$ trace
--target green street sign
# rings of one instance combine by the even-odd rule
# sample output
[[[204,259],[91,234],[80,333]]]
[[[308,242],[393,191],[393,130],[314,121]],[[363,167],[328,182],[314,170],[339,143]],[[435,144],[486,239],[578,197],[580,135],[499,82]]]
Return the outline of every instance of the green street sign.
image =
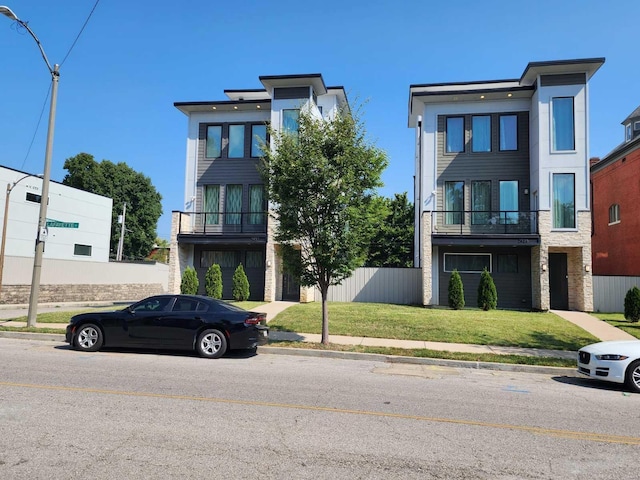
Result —
[[[67,228],[79,228],[79,223],[75,222],[65,222],[54,220],[47,220],[46,223],[46,227]]]

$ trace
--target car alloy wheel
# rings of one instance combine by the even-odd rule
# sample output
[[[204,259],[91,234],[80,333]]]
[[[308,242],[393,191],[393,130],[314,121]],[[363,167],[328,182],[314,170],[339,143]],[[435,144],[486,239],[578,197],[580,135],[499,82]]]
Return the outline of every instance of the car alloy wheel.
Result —
[[[80,350],[93,352],[98,350],[102,346],[103,340],[101,331],[95,324],[87,324],[80,327],[76,333],[75,338],[75,346]]]
[[[208,358],[219,358],[226,352],[227,346],[227,341],[225,336],[220,331],[213,329],[202,332],[199,337],[196,344],[199,355]]]
[[[628,366],[627,370],[626,375],[627,386],[636,393],[640,393],[640,360],[636,360]]]

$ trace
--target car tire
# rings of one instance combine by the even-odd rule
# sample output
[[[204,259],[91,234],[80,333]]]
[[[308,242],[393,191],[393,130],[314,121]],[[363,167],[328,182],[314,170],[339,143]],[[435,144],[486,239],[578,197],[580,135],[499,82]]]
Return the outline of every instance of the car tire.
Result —
[[[82,351],[91,352],[98,351],[102,346],[104,341],[102,332],[98,326],[92,323],[88,323],[80,326],[76,330],[73,343],[75,348]]]
[[[210,329],[202,332],[198,337],[196,344],[196,351],[202,357],[214,359],[219,358],[225,354],[227,350],[227,340],[224,334],[218,330],[214,329]]]
[[[627,387],[633,391],[633,392],[640,393],[640,360],[636,360],[630,364],[627,368],[625,378]]]

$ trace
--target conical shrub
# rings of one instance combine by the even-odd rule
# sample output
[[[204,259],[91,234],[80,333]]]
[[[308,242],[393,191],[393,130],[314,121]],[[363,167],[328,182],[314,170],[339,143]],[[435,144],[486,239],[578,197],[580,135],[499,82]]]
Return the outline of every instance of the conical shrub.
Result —
[[[465,303],[464,296],[464,292],[462,280],[460,275],[456,268],[454,269],[449,280],[448,289],[448,303],[450,308],[458,310],[464,308]]]
[[[638,322],[640,319],[640,289],[636,286],[634,286],[630,289],[629,289],[625,296],[624,305],[624,318],[632,322]]]
[[[250,293],[250,289],[248,280],[243,267],[241,263],[236,269],[233,276],[233,289],[232,293],[233,297],[236,301],[244,301],[248,300]]]
[[[199,282],[196,271],[193,267],[189,266],[185,269],[181,281],[180,290],[182,294],[187,294],[196,295],[198,291],[199,286]]]
[[[222,299],[223,291],[223,285],[221,267],[217,264],[212,264],[208,269],[206,273],[205,280],[205,289],[207,296],[216,299]]]
[[[482,272],[478,289],[478,307],[486,311],[496,309],[497,305],[497,292],[494,281],[486,268]]]

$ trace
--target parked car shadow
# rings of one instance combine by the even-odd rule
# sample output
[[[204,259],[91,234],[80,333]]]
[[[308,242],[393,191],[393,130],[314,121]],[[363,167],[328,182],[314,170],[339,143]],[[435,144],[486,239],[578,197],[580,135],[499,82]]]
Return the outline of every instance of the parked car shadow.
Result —
[[[556,376],[551,379],[557,382],[580,387],[594,389],[602,390],[617,391],[625,393],[630,392],[624,384],[620,384],[609,382],[601,381],[594,379],[578,377],[564,376]]]
[[[180,350],[148,349],[117,347],[104,347],[98,352],[92,352],[95,353],[111,353],[123,353],[145,355],[158,355],[165,356],[186,357],[201,358],[194,351]],[[247,359],[257,355],[257,349],[244,349],[242,350],[231,350],[226,352],[222,358],[237,359]],[[53,347],[60,350],[67,350],[75,352],[77,351],[69,345],[57,345]],[[85,352],[77,352],[80,353],[87,353]]]

